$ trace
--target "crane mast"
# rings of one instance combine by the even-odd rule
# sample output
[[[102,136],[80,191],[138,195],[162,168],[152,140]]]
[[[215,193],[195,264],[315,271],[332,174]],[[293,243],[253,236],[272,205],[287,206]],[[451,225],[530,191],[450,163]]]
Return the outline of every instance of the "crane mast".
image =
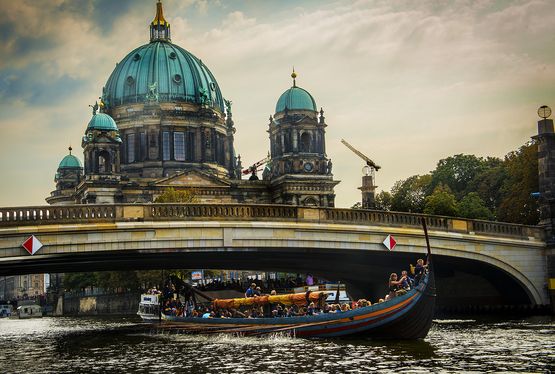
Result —
[[[366,162],[366,166],[363,167],[362,186],[358,188],[361,190],[362,196],[362,209],[371,209],[375,208],[375,190],[377,187],[375,184],[375,176],[374,171],[378,171],[381,167],[373,162],[372,160],[343,139],[341,139],[341,142],[354,153]]]

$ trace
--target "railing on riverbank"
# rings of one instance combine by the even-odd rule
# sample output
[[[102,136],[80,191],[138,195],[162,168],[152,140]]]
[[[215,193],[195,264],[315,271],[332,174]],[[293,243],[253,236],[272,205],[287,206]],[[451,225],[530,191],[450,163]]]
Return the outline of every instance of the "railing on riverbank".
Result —
[[[197,221],[202,220],[300,222],[312,222],[332,224],[347,224],[421,228],[420,218],[425,217],[429,228],[438,231],[478,234],[525,239],[531,237],[541,239],[544,231],[539,227],[497,222],[397,212],[332,208],[305,207],[281,205],[225,204],[121,204],[107,205],[96,205],[40,206],[0,208],[0,227],[12,227],[34,225],[106,223],[111,223],[131,221]]]

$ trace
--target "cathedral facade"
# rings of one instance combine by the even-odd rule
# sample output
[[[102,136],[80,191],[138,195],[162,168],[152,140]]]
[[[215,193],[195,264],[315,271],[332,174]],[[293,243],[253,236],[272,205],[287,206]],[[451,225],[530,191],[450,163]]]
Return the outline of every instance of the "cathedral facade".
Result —
[[[60,163],[55,177],[56,189],[45,199],[51,205],[72,204],[134,203],[152,202],[168,188],[191,190],[200,203],[268,203],[334,207],[334,186],[339,182],[333,180],[332,164],[325,151],[325,120],[323,110],[318,111],[314,98],[305,90],[296,86],[296,73],[292,73],[293,85],[279,97],[274,114],[269,121],[270,151],[265,163],[245,170],[234,148],[235,125],[232,116],[231,101],[225,99],[213,74],[203,62],[189,52],[171,42],[171,26],[164,18],[162,4],[158,1],[155,18],[150,25],[150,42],[133,50],[119,62],[107,81],[99,101],[93,107],[93,115],[86,128],[81,142],[84,156],[84,167],[70,150]],[[261,181],[256,174],[258,166],[264,166]],[[251,174],[250,178],[242,179],[244,174]]]

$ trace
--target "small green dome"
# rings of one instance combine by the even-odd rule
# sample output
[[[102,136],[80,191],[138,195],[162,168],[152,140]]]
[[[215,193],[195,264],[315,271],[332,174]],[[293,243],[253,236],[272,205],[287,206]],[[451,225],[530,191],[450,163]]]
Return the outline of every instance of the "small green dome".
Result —
[[[284,92],[280,97],[276,105],[276,113],[284,111],[286,107],[289,110],[302,110],[317,111],[317,109],[315,101],[309,92],[299,87],[293,86]]]
[[[117,125],[112,117],[107,114],[103,113],[96,113],[89,122],[87,127],[87,131],[89,130],[114,131],[118,131]]]
[[[64,157],[60,163],[58,169],[65,169],[82,168],[82,165],[79,159],[73,155],[69,154]]]

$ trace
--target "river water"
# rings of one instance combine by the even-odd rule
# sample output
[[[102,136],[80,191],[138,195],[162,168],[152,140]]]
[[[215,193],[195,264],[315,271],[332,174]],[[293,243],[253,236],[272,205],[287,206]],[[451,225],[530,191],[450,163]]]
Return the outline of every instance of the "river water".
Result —
[[[548,317],[537,317],[514,320],[486,320],[482,319],[436,320],[427,338],[421,341],[324,340],[306,340],[283,336],[260,338],[229,336],[201,336],[179,335],[156,332],[137,325],[138,319],[129,317],[109,318],[89,318],[51,317],[31,320],[0,319],[0,373],[252,373],[327,373],[398,372],[402,369],[406,373],[451,372],[555,372],[555,319]]]

